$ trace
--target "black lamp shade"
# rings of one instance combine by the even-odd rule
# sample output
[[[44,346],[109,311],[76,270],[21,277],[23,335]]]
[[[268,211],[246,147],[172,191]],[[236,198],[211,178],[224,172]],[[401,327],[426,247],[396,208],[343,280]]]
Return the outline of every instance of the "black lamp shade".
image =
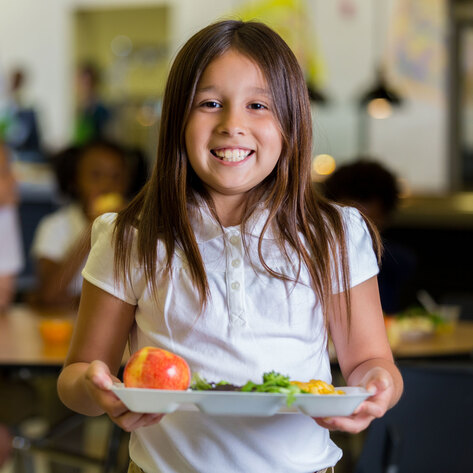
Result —
[[[318,103],[324,105],[328,103],[328,100],[326,96],[317,88],[308,83],[307,82],[307,87],[310,101]]]
[[[389,88],[383,78],[378,78],[378,80],[374,87],[366,92],[360,99],[360,106],[363,107],[367,106],[372,100],[379,99],[383,99],[390,103],[391,105],[396,106],[400,106],[402,103],[402,99],[399,94],[395,91]]]

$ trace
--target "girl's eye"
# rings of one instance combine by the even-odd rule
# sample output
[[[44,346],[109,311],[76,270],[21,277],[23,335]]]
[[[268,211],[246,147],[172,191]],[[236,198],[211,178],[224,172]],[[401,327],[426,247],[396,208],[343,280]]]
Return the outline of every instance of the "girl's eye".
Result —
[[[208,108],[218,108],[222,106],[218,103],[219,102],[214,101],[207,101],[202,104],[203,107]]]
[[[260,103],[253,103],[249,105],[250,108],[254,110],[263,110],[269,108],[264,105]]]

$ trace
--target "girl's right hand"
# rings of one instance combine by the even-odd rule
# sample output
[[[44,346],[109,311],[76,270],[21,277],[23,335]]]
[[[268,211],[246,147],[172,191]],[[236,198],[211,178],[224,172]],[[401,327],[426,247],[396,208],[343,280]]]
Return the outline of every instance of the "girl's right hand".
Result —
[[[160,421],[164,414],[156,414],[138,413],[130,411],[126,407],[111,390],[111,388],[114,382],[119,382],[120,380],[111,374],[107,365],[101,361],[95,360],[90,364],[85,373],[85,384],[88,392],[92,399],[102,408],[112,421],[124,430],[130,432],[139,428],[152,425]]]

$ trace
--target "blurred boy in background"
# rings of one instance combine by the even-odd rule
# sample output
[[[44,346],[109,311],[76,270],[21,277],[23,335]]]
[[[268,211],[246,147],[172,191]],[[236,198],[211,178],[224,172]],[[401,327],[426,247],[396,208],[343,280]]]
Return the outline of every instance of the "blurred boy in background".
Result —
[[[340,203],[356,207],[376,225],[382,236],[385,229],[389,224],[392,216],[399,204],[399,187],[396,176],[389,170],[377,161],[367,158],[361,158],[355,161],[342,165],[322,183],[322,190],[329,199]],[[383,310],[385,314],[391,315],[401,312],[409,303],[409,283],[412,281],[416,266],[416,257],[411,251],[397,243],[390,241],[383,237],[384,252],[382,258],[378,281]]]

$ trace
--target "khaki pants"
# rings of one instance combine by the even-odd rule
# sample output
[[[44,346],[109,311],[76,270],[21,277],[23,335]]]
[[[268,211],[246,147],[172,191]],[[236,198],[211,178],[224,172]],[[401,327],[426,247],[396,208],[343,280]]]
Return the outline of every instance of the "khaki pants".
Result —
[[[144,473],[144,471],[140,468],[132,461],[130,460],[128,471],[128,473]],[[325,470],[320,470],[317,472],[314,473],[324,473],[328,472],[328,469],[323,469]],[[332,473],[334,473],[334,470],[332,466]]]
[[[128,471],[128,473],[144,473],[142,469],[137,466],[134,462],[130,460]]]

